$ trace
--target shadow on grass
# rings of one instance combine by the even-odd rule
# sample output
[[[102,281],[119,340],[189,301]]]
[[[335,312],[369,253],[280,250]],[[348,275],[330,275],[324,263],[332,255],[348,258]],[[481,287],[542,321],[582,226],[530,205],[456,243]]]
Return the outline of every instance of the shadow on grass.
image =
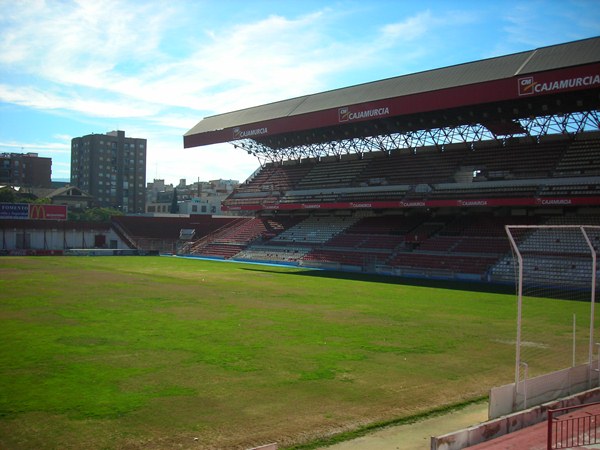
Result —
[[[447,280],[421,278],[403,277],[387,275],[359,273],[328,270],[308,269],[290,273],[286,271],[285,276],[290,275],[355,281],[379,283],[413,286],[467,291],[506,294],[515,294],[515,287],[511,285],[503,285],[473,281]],[[242,267],[241,270],[254,272],[271,273],[275,274],[283,272],[265,266]]]

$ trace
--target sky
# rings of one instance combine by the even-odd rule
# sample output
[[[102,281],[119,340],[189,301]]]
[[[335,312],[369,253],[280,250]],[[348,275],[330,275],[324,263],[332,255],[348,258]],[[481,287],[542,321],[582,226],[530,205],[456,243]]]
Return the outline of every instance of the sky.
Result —
[[[147,139],[147,182],[157,178],[172,183],[230,179],[245,181],[260,165],[258,159],[228,144],[183,149],[183,135],[204,117],[291,98],[407,74],[519,52],[600,35],[600,0],[491,0],[485,1],[419,0],[77,0],[0,0],[0,153],[34,153],[52,159],[52,180],[70,179],[70,142],[73,137],[124,129],[126,136]]]

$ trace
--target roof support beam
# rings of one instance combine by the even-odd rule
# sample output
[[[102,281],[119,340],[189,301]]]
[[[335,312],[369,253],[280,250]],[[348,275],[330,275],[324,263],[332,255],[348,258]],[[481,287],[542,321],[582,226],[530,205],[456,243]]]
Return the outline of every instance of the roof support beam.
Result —
[[[532,117],[517,119],[523,132],[504,135],[495,135],[483,125],[478,123],[447,127],[402,132],[308,144],[297,145],[284,148],[273,149],[257,141],[250,139],[239,140],[231,143],[257,157],[261,165],[289,160],[318,159],[330,156],[340,157],[351,154],[361,154],[375,151],[388,153],[393,150],[406,149],[417,154],[419,147],[436,146],[442,151],[446,145],[463,143],[473,149],[479,141],[495,140],[503,142],[513,137],[523,137],[528,136],[536,138],[550,134],[574,135],[580,132],[600,129],[600,110],[588,111]]]

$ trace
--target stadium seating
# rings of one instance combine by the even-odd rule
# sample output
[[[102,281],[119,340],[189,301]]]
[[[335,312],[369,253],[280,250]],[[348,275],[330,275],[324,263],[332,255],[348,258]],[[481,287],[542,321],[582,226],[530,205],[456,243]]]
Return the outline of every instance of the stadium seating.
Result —
[[[576,140],[572,142],[557,165],[554,172],[554,176],[559,177],[563,177],[596,176],[600,175],[600,155],[599,151],[600,145],[600,138],[593,138],[595,139]]]
[[[372,153],[325,158],[320,161],[295,161],[267,164],[252,178],[235,190],[225,202],[224,206],[287,204],[312,202],[321,203],[348,201],[496,198],[573,195],[598,195],[598,178],[600,171],[600,158],[598,154],[600,140],[594,132],[590,138],[571,139],[563,136],[550,136],[537,140],[526,138],[500,142],[492,141],[482,142],[470,149],[452,144],[443,150],[431,147],[416,150],[400,149],[386,153]],[[578,183],[572,178],[581,178]]]
[[[243,250],[252,242],[256,241],[260,241],[274,237],[298,221],[295,217],[267,218],[249,217],[247,218],[238,218],[228,223],[223,227],[199,240],[193,245],[186,249],[186,253],[195,255],[199,255],[229,259]]]
[[[459,199],[596,197],[600,192],[600,135],[593,132],[575,138],[560,136],[481,142],[471,148],[453,144],[444,148],[399,149],[388,153],[381,152],[339,157],[266,164],[224,202],[229,206],[282,204],[288,206],[345,202],[369,202],[387,200],[450,200]],[[426,208],[375,211],[371,209],[338,211],[318,208],[276,212],[276,227],[264,218],[238,219],[195,244],[192,252],[196,254],[248,260],[277,261],[309,266],[451,278],[462,277],[503,282],[514,279],[514,270],[505,225],[531,225],[582,220],[580,216],[557,215],[548,217],[519,210],[497,208],[493,211],[445,209],[430,211]],[[544,247],[547,243],[532,239],[528,245]],[[600,225],[600,218],[587,217]],[[568,248],[570,242],[557,244]]]

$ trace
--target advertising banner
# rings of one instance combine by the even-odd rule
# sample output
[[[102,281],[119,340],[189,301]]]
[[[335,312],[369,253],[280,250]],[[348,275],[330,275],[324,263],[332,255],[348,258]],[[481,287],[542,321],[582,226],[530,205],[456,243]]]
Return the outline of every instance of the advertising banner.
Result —
[[[22,204],[18,203],[14,204],[4,203],[0,203],[0,219],[29,219],[29,204]]]
[[[393,201],[351,202],[321,203],[306,203],[294,204],[288,203],[244,205],[238,206],[222,207],[222,211],[253,210],[287,210],[310,209],[391,209],[420,207],[425,208],[456,207],[481,207],[518,206],[567,206],[600,205],[600,196],[591,196],[589,197],[551,198],[504,198],[457,200]]]
[[[16,203],[0,203],[0,219],[19,219],[24,220],[28,219],[47,220],[67,220],[67,205],[38,204]]]
[[[67,220],[67,206],[65,205],[34,204],[30,204],[29,207],[29,219],[56,220]]]

